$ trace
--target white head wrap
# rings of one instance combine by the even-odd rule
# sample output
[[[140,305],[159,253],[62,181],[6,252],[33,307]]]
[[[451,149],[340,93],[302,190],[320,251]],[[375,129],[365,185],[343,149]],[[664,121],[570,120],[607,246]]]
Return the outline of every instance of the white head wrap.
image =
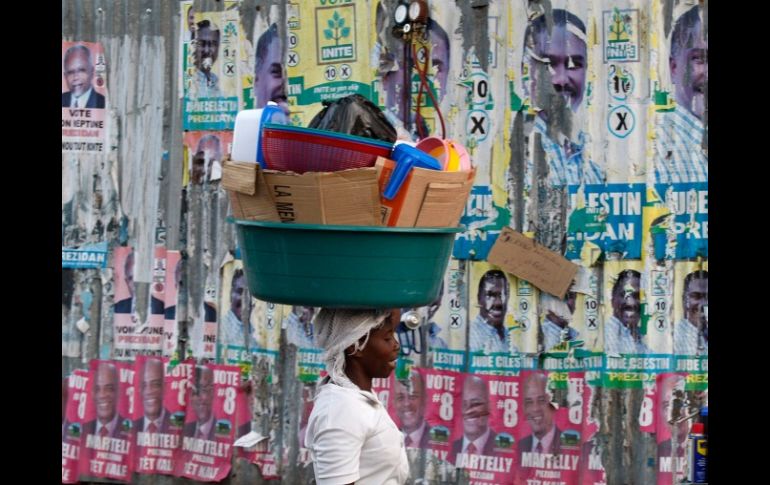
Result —
[[[390,310],[376,309],[366,310],[321,308],[314,321],[315,343],[324,350],[323,359],[331,381],[343,387],[357,388],[344,372],[345,364],[345,350],[353,344],[354,352],[363,350],[368,341],[371,330],[380,326],[390,314]]]

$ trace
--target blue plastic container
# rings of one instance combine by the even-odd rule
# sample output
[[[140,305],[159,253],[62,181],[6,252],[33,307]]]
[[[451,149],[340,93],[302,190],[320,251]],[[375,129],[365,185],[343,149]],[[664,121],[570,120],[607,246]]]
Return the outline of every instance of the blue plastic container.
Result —
[[[409,173],[414,167],[437,170],[442,170],[441,164],[437,159],[426,153],[416,148],[406,144],[398,144],[393,149],[391,155],[391,159],[396,162],[396,166],[386,187],[383,193],[383,197],[388,200],[392,200],[397,194]]]

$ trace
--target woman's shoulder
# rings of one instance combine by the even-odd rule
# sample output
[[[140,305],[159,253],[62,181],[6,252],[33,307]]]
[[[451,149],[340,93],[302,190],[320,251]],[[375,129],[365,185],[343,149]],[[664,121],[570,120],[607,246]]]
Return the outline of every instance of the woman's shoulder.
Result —
[[[322,411],[329,419],[346,421],[356,420],[356,418],[365,419],[368,414],[376,412],[375,408],[370,401],[360,390],[347,388],[332,383],[321,386],[314,400],[314,410]]]
[[[332,403],[347,403],[351,405],[366,405],[369,399],[358,389],[356,389],[345,387],[332,383],[328,383],[320,386],[314,400],[316,405],[323,403],[328,401]]]

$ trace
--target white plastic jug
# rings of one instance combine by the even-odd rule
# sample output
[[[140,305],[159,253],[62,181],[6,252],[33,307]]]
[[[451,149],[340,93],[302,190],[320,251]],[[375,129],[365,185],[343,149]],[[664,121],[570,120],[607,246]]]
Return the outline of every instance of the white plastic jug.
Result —
[[[281,108],[274,102],[270,101],[263,109],[245,110],[238,112],[235,122],[231,157],[232,161],[258,163],[264,168],[265,164],[261,149],[261,128],[266,123],[289,124],[289,120]]]

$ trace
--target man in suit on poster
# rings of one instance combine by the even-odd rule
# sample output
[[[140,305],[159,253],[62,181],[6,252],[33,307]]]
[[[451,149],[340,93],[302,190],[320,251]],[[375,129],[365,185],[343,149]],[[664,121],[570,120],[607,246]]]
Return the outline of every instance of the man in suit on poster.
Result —
[[[159,433],[170,433],[170,414],[163,406],[164,382],[163,361],[159,358],[149,358],[144,361],[144,366],[141,371],[140,388],[139,390],[144,413],[142,417],[137,420],[135,424],[138,432]]]
[[[463,424],[463,436],[453,442],[448,461],[456,464],[458,454],[475,455],[495,455],[494,447],[497,434],[489,425],[489,390],[487,384],[481,377],[474,375],[467,375],[463,383],[461,407]]]
[[[105,97],[93,88],[94,66],[90,50],[85,45],[77,44],[70,47],[65,53],[63,61],[64,75],[69,91],[62,93],[62,107],[79,108],[88,108],[105,109]]]
[[[425,403],[425,387],[422,375],[413,369],[407,382],[395,380],[395,394],[394,405],[395,411],[401,423],[401,429],[405,437],[405,446],[410,447],[426,448],[429,440],[429,427],[424,417]]]
[[[196,419],[185,424],[183,434],[186,437],[194,437],[199,439],[214,440],[215,430],[215,421],[213,411],[214,385],[213,382],[213,371],[209,367],[198,365],[195,369],[195,379],[191,398],[188,409]]]

